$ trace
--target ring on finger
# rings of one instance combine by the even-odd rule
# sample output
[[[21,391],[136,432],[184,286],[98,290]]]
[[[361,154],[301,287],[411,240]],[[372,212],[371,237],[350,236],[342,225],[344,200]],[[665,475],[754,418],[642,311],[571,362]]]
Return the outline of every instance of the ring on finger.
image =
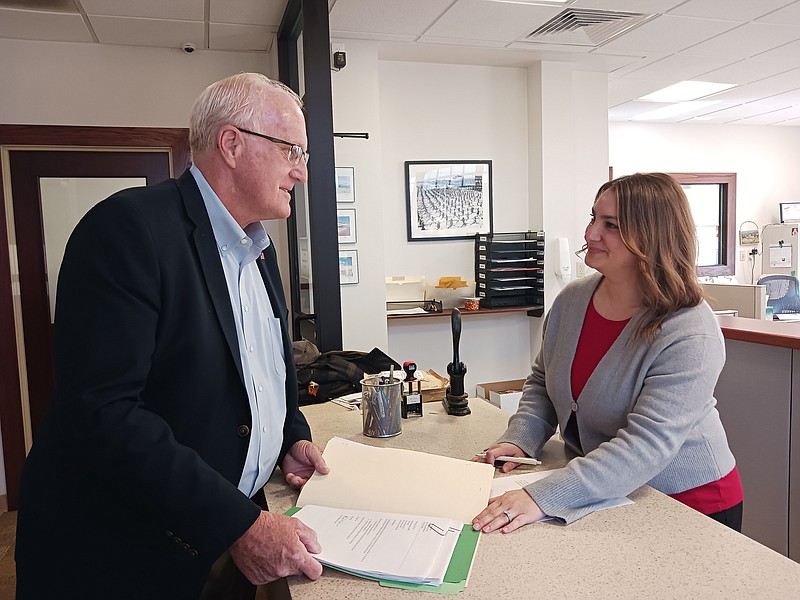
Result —
[[[507,519],[509,524],[511,523],[513,519],[510,515],[508,510],[504,510],[503,513]]]

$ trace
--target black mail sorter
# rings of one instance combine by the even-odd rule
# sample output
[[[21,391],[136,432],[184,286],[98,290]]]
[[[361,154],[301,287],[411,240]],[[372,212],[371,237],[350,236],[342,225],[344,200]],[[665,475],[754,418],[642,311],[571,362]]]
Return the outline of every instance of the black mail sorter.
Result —
[[[482,308],[493,308],[517,306],[532,307],[540,307],[544,305],[544,261],[545,235],[544,231],[528,231],[490,234],[476,234],[475,245],[475,269],[476,293]]]

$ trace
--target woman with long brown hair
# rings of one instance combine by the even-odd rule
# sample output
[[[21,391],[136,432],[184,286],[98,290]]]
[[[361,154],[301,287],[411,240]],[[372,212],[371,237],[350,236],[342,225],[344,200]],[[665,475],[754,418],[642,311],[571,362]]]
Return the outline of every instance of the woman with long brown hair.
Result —
[[[712,395],[726,357],[723,336],[697,282],[695,227],[686,196],[678,183],[668,175],[638,173],[605,183],[597,193],[585,235],[585,263],[599,273],[573,282],[558,295],[545,321],[542,346],[524,387],[518,410],[510,419],[507,431],[485,453],[485,461],[491,463],[499,456],[536,456],[559,425],[565,444],[578,455],[563,469],[524,488],[490,500],[489,506],[472,520],[474,529],[509,532],[549,516],[569,523],[590,513],[595,502],[625,496],[645,483],[733,528],[740,531],[743,495],[737,469]],[[518,466],[506,461],[504,473]]]

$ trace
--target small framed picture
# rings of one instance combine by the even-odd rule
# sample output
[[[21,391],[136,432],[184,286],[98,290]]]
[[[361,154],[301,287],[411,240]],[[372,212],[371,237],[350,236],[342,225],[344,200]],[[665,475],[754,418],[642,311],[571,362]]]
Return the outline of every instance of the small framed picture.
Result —
[[[740,230],[739,234],[740,236],[740,245],[756,245],[759,243],[760,239],[759,231],[756,229],[752,230]]]
[[[355,202],[354,167],[335,167],[336,189],[336,201],[339,203],[351,203]]]
[[[341,244],[356,243],[356,209],[337,209],[337,220],[338,242]]]
[[[357,250],[343,250],[339,252],[339,271],[340,283],[341,285],[350,284],[356,284],[359,282],[358,269],[358,257]]]

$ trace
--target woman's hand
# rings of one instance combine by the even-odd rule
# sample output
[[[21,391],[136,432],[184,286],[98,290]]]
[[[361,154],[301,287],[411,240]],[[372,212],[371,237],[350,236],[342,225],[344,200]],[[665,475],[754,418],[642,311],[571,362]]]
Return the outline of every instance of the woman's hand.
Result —
[[[507,442],[503,442],[498,444],[494,444],[485,450],[485,458],[477,456],[471,459],[472,461],[483,462],[490,464],[494,464],[497,457],[502,456],[512,456],[525,457],[527,456],[522,449],[515,445]],[[508,473],[520,464],[508,461],[502,464],[500,468],[501,472]]]
[[[487,507],[471,521],[474,530],[479,530],[485,533],[490,533],[499,529],[503,533],[509,533],[525,525],[537,522],[546,517],[534,500],[523,490],[512,490],[498,497],[491,498]]]

